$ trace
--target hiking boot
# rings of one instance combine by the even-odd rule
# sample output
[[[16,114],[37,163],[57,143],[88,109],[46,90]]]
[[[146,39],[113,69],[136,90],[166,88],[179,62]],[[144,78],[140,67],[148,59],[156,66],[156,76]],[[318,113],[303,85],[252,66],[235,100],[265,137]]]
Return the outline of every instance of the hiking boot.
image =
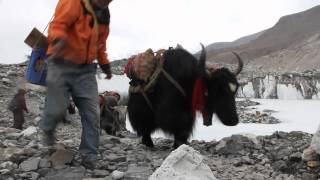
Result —
[[[53,146],[55,144],[56,140],[55,136],[53,132],[54,131],[42,131],[40,137],[41,138],[40,141],[44,146]]]
[[[97,155],[89,154],[91,155],[84,155],[82,156],[82,160],[81,164],[87,169],[94,170],[96,168],[96,164],[98,160]]]

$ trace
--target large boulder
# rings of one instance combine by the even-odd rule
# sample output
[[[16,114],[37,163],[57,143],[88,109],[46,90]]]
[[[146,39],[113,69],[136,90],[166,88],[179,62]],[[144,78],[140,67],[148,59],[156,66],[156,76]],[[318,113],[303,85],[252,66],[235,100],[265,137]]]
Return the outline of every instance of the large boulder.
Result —
[[[161,180],[165,179],[178,180],[204,180],[202,179],[211,180],[216,180],[212,172],[208,166],[203,162],[204,159],[202,155],[191,147],[186,145],[182,145],[174,151],[167,157],[163,163],[152,175],[148,180]]]

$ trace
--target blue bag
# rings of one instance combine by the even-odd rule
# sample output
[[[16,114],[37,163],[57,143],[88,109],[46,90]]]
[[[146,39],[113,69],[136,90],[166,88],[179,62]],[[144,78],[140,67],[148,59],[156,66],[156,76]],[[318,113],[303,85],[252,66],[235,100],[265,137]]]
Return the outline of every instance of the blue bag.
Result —
[[[46,80],[45,82],[47,71],[47,63],[45,62],[46,58],[46,48],[38,48],[34,50],[32,50],[32,51],[30,59],[28,65],[26,73],[26,80],[31,83],[34,84],[44,86],[46,85]]]

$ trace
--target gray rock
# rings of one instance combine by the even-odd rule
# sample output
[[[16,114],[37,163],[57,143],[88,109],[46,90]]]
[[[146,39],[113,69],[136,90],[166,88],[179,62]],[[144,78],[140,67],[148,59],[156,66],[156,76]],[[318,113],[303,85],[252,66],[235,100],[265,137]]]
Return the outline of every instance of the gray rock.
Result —
[[[55,170],[47,174],[45,177],[46,180],[79,180],[84,178],[86,170],[84,168],[78,167],[76,168],[66,168],[58,170]]]
[[[277,161],[274,163],[273,164],[274,169],[278,171],[282,171],[286,170],[288,166],[287,165],[285,161],[281,160],[279,161]]]
[[[38,180],[38,179],[40,175],[38,173],[34,172],[27,172],[23,173],[18,175],[18,176],[24,179],[37,180]]]
[[[126,156],[123,156],[115,154],[110,154],[105,156],[106,160],[114,162],[122,162],[126,161]]]
[[[148,166],[139,166],[132,164],[128,166],[128,169],[125,173],[124,179],[133,180],[144,180],[148,179],[148,178],[153,172],[153,170]]]
[[[223,138],[220,142],[216,147],[216,151],[220,154],[227,155],[233,154],[232,155],[240,154],[244,154],[242,152],[247,148],[253,148],[255,147],[255,143],[247,137],[240,135],[232,135],[231,137]]]
[[[41,158],[39,157],[33,157],[23,162],[19,165],[19,168],[26,172],[31,171],[37,170],[39,166],[39,163]]]
[[[47,168],[51,167],[51,162],[47,159],[41,159],[39,163],[39,167],[42,168]]]
[[[8,169],[12,170],[13,168],[17,168],[17,165],[10,161],[6,161],[8,162],[4,162],[0,164],[0,169]]]
[[[7,169],[1,169],[0,171],[0,175],[6,175],[11,173],[11,170]]]
[[[295,162],[300,162],[302,160],[301,156],[302,158],[302,153],[301,152],[298,152],[294,153],[290,155],[290,159],[288,160]]]
[[[53,153],[49,159],[50,162],[52,162],[53,167],[58,167],[56,168],[63,167],[67,164],[70,164],[73,159],[73,157],[75,153],[73,151],[62,149],[58,149],[57,151]]]
[[[109,171],[103,170],[95,169],[93,172],[94,177],[101,178],[101,177],[105,177],[109,175]]]
[[[112,172],[111,176],[112,178],[117,180],[123,178],[125,174],[124,172],[118,171],[116,170]]]
[[[316,180],[317,178],[315,174],[303,173],[302,176],[302,180]]]

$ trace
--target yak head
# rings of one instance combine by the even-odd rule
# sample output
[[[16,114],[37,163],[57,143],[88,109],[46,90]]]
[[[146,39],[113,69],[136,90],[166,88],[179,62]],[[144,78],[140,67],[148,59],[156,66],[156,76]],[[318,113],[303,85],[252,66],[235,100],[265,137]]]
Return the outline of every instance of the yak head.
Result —
[[[206,67],[205,63],[206,59],[206,54],[203,44],[202,47],[202,51],[198,62],[199,78],[203,83],[204,90],[203,91],[204,101],[204,105],[202,113],[204,120],[204,125],[211,125],[213,113],[215,113],[220,120],[224,125],[230,126],[234,126],[238,124],[239,120],[236,109],[236,104],[235,100],[237,91],[239,86],[236,76],[241,72],[243,66],[243,62],[238,54],[234,52],[233,53],[236,57],[238,61],[238,68],[233,72],[226,68],[217,68],[211,69]]]

